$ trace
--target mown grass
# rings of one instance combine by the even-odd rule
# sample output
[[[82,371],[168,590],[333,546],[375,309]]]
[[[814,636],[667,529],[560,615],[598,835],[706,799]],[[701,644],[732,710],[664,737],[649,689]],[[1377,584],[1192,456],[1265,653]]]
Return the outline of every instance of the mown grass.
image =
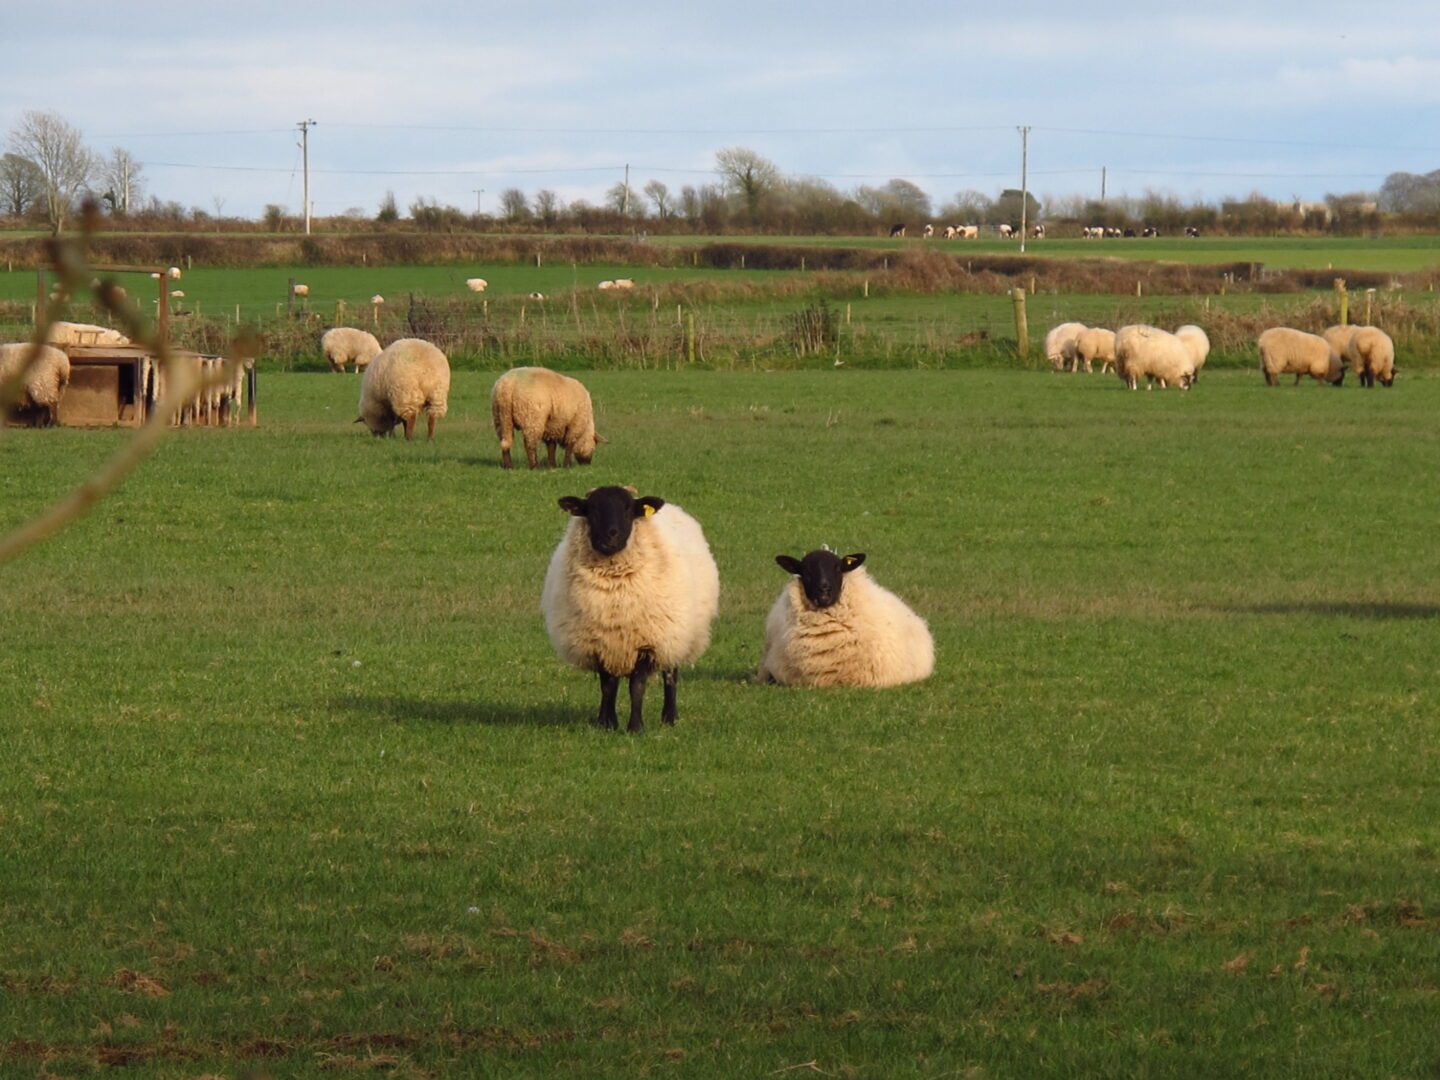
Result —
[[[1440,378],[1405,378],[1391,391],[1263,388],[1253,373],[1210,373],[1193,393],[1127,393],[1114,378],[994,372],[830,373],[598,373],[588,376],[609,443],[588,471],[502,473],[487,420],[488,377],[461,373],[436,445],[370,440],[353,427],[354,377],[294,375],[265,378],[259,430],[182,431],[91,516],[0,574],[0,1074],[78,1077],[126,1064],[128,1076],[763,1075],[807,1063],[834,1076],[1232,1075],[1432,1076],[1440,1062],[1440,737],[1440,549],[1433,540]],[[679,726],[630,739],[590,728],[597,687],[553,658],[538,615],[539,581],[564,521],[554,498],[605,482],[629,482],[684,505],[704,523],[722,573],[722,612],[709,653],[681,681]],[[771,557],[824,544],[867,552],[873,573],[928,617],[938,643],[937,675],[897,691],[818,693],[752,685],[764,614],[783,580]],[[119,432],[0,431],[0,529],[32,513],[121,442]]]

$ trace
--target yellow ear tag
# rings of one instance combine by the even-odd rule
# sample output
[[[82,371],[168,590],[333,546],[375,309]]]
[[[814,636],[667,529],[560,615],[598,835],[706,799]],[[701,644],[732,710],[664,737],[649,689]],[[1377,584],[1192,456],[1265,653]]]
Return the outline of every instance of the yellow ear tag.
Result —
[[[644,516],[646,517],[653,516],[656,512],[653,506],[646,504],[644,508]]]

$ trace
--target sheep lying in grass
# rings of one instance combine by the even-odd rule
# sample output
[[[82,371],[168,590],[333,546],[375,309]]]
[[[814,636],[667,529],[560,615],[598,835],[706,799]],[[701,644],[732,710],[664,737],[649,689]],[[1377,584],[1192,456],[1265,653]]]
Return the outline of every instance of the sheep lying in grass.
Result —
[[[29,368],[18,392],[13,391],[8,395],[17,411],[35,409],[44,411],[46,426],[58,424],[58,408],[70,380],[71,368],[68,356],[60,349],[51,345],[40,346],[40,355]],[[0,387],[5,387],[14,380],[25,364],[34,346],[29,343],[0,344]]]
[[[396,426],[403,424],[407,441],[412,439],[416,421],[423,410],[427,415],[427,437],[433,441],[436,421],[446,415],[450,382],[450,368],[445,355],[434,345],[419,339],[408,338],[396,341],[382,351],[365,370],[362,382],[357,423],[364,423],[374,436],[389,436]]]
[[[538,468],[538,446],[543,441],[547,448],[549,468],[555,468],[557,445],[565,447],[564,466],[570,468],[573,458],[583,465],[591,463],[597,443],[606,441],[595,432],[592,401],[584,385],[575,379],[540,367],[522,367],[509,370],[496,381],[491,392],[492,416],[501,451],[503,468],[512,469],[511,450],[516,427],[522,432],[529,468]]]
[[[484,292],[488,287],[488,281],[482,278],[471,278],[465,280],[466,288],[473,292]]]
[[[1323,332],[1323,336],[1347,364],[1351,372],[1359,378],[1362,386],[1373,387],[1377,380],[1386,387],[1393,385],[1395,372],[1393,340],[1384,332],[1374,326],[1331,326]]]
[[[1174,332],[1176,337],[1185,343],[1190,352],[1193,363],[1192,383],[1198,379],[1199,373],[1207,360],[1210,347],[1208,336],[1202,328],[1193,324],[1188,324],[1180,327]]]
[[[1195,371],[1195,353],[1193,340],[1188,342],[1168,332],[1149,325],[1137,324],[1120,328],[1116,335],[1115,354],[1116,358],[1115,371],[1131,390],[1137,389],[1140,379],[1146,379],[1148,389],[1153,389],[1157,382],[1163,389],[1173,385],[1188,391]]]
[[[1116,335],[1114,331],[1098,327],[1082,330],[1072,342],[1066,355],[1074,363],[1083,363],[1085,373],[1092,373],[1094,363],[1100,363],[1102,373],[1113,370],[1115,365],[1115,347]]]
[[[1085,324],[1078,322],[1066,322],[1056,326],[1047,333],[1044,342],[1045,356],[1055,371],[1064,370],[1068,362],[1073,364],[1073,346],[1080,333],[1086,329]]]
[[[63,321],[51,323],[46,333],[46,343],[58,347],[81,346],[101,346],[130,345],[130,339],[118,331],[100,325]]]
[[[333,372],[344,372],[347,366],[353,364],[357,372],[362,371],[383,350],[375,335],[363,330],[349,327],[336,327],[325,332],[321,339],[322,350]]]
[[[1339,354],[1330,342],[1323,337],[1290,328],[1278,327],[1263,331],[1258,340],[1261,370],[1269,386],[1278,385],[1280,375],[1294,374],[1296,386],[1305,375],[1339,386],[1343,383],[1345,371]]]
[[[678,507],[654,496],[637,497],[633,489],[615,486],[593,489],[584,498],[564,497],[558,505],[573,516],[550,562],[542,593],[542,608],[549,637],[561,658],[577,668],[598,673],[602,698],[596,722],[605,729],[618,727],[615,701],[621,676],[628,676],[630,701],[629,732],[643,731],[642,706],[647,680],[654,671],[662,672],[664,690],[663,723],[674,724],[677,718],[676,692],[679,666],[694,663],[709,644],[711,623],[718,611],[719,576],[700,524]]]
[[[784,555],[776,556],[777,565],[796,577],[786,584],[767,617],[764,651],[757,678],[763,682],[820,687],[836,686],[885,687],[926,679],[934,670],[934,646],[928,627],[899,597],[872,581],[862,567],[865,554],[838,555],[827,550],[814,550],[800,560]]]

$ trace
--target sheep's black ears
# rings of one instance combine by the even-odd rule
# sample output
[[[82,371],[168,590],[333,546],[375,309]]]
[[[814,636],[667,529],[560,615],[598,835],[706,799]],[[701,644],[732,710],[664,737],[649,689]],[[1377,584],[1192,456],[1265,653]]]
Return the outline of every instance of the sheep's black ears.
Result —
[[[788,573],[799,576],[802,572],[802,566],[801,562],[793,557],[781,554],[776,556],[775,563]]]
[[[843,556],[841,559],[842,567],[842,572],[849,572],[861,566],[864,562],[866,557],[864,553],[856,553]]]
[[[651,496],[644,496],[635,500],[634,511],[636,517],[646,517],[651,516],[664,506],[665,502],[662,498]]]
[[[586,500],[577,497],[567,496],[559,499],[558,504],[561,509],[574,516],[585,516],[588,508]]]

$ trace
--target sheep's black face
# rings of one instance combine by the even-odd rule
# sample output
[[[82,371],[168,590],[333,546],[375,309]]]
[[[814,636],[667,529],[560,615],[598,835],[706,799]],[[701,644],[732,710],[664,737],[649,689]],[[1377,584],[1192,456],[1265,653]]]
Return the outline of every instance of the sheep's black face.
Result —
[[[777,555],[776,564],[788,572],[799,577],[807,600],[813,608],[822,609],[830,607],[840,599],[843,583],[843,575],[859,567],[866,560],[863,552],[842,556],[827,550],[810,551],[801,561],[786,555]]]
[[[564,497],[559,500],[560,507],[572,515],[586,519],[589,539],[592,549],[602,556],[612,556],[625,549],[629,541],[635,519],[652,515],[665,505],[663,499],[651,496],[635,497],[630,489],[616,486],[593,489],[584,498]]]

